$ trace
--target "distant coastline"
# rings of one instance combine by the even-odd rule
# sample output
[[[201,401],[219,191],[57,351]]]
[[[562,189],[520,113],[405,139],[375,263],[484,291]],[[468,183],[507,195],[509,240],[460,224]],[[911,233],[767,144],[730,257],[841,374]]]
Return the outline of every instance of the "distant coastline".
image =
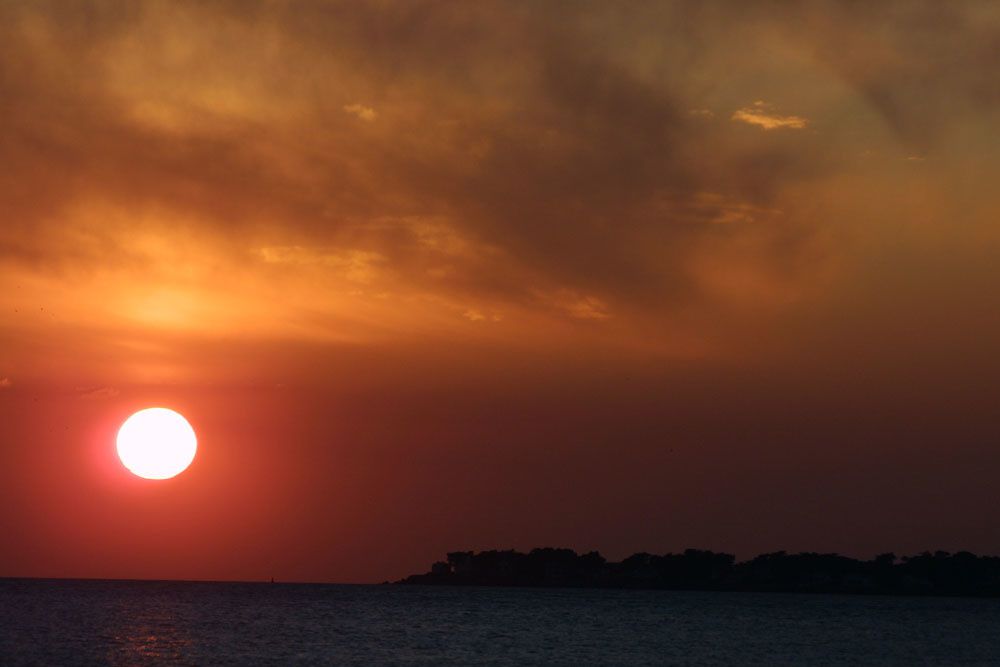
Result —
[[[859,560],[835,554],[775,552],[737,563],[733,555],[693,549],[677,554],[658,555],[637,553],[619,562],[609,562],[596,551],[580,555],[570,549],[542,548],[526,553],[514,551],[450,552],[445,561],[434,563],[429,572],[410,576],[394,583],[405,585],[494,586],[647,589],[731,591],[1000,597],[1000,557],[980,556],[967,552],[950,553],[941,551],[897,558],[895,554],[886,553],[869,560]]]

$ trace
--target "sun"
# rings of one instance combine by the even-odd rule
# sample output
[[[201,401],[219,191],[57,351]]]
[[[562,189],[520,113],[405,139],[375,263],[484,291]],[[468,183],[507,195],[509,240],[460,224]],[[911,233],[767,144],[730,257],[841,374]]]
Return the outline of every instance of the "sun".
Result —
[[[197,447],[197,439],[193,428],[181,414],[166,408],[155,407],[138,411],[129,417],[120,427],[117,437],[117,452],[122,463],[131,472],[140,477],[159,480],[171,478],[185,470],[194,459]]]

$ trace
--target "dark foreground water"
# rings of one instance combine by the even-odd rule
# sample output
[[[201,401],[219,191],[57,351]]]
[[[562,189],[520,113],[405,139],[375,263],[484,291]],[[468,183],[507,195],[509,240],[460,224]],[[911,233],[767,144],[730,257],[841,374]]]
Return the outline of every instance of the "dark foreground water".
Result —
[[[352,664],[860,664],[1000,664],[1000,600],[640,591],[472,588],[0,579],[0,664]]]

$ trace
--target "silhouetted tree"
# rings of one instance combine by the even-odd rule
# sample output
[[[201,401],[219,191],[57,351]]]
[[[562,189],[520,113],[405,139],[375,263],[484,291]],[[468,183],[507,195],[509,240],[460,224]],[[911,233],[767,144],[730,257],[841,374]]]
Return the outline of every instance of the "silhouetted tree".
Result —
[[[868,562],[833,554],[808,553],[790,554],[783,551],[759,555],[748,561],[736,563],[733,555],[693,549],[677,554],[636,553],[617,563],[607,561],[597,551],[579,555],[571,549],[537,548],[526,554],[512,550],[479,552],[461,551],[447,553],[447,560],[433,563],[430,573],[408,577],[400,583],[418,584],[606,587],[803,592],[876,593],[999,596],[1000,592],[1000,557],[980,557],[965,551],[952,554],[942,551],[898,558],[892,553],[880,554]]]

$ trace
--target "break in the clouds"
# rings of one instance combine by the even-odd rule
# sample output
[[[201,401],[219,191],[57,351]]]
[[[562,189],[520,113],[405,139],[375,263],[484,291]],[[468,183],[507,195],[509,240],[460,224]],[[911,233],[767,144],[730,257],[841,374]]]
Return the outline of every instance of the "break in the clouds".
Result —
[[[755,101],[752,106],[742,108],[735,111],[732,115],[732,120],[758,126],[766,130],[783,129],[802,129],[807,126],[808,120],[799,116],[791,115],[781,115],[774,113],[770,105],[763,101]]]

